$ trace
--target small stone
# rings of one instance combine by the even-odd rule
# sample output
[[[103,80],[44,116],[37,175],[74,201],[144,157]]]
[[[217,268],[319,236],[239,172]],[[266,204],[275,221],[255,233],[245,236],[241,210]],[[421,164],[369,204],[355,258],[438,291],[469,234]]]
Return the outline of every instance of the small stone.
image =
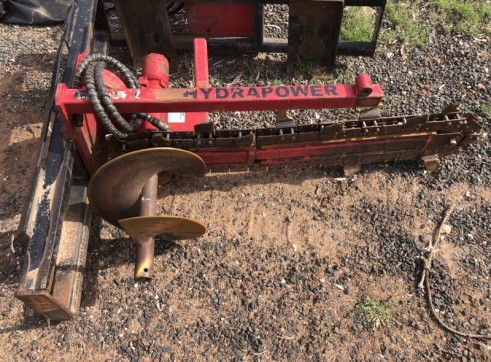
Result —
[[[450,225],[446,224],[444,224],[441,229],[441,234],[445,235],[450,234],[450,233],[452,229]]]

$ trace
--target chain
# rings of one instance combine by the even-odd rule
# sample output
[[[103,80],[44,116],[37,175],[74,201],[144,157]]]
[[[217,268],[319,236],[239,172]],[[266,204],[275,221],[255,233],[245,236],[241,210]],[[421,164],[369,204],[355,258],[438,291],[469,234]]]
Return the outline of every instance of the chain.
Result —
[[[155,132],[134,134],[125,141],[124,148],[128,150],[132,150],[154,146],[167,146],[190,150],[209,149],[222,149],[285,146],[300,144],[308,144],[323,143],[327,141],[397,137],[408,135],[431,134],[438,136],[455,135],[447,140],[451,145],[462,147],[475,141],[482,132],[483,124],[472,114],[461,114],[456,112],[447,114],[433,114],[418,116],[414,115],[408,116],[378,118],[376,119],[347,121],[288,127],[279,127],[239,130],[214,130],[212,124],[194,132]]]

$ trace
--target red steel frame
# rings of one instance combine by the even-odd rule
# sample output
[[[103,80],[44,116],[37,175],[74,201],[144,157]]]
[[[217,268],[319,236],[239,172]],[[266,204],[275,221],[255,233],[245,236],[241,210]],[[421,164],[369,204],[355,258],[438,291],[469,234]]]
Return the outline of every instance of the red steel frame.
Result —
[[[185,89],[168,89],[168,63],[164,56],[157,54],[150,54],[146,57],[140,82],[144,86],[140,89],[127,89],[109,71],[104,74],[113,102],[120,113],[146,112],[168,122],[171,132],[193,132],[196,125],[207,121],[208,116],[207,112],[216,111],[286,110],[295,109],[376,107],[384,96],[379,84],[372,84],[368,74],[362,74],[357,77],[354,84],[248,87],[209,87],[207,45],[205,39],[196,39],[194,43],[195,59],[195,88]],[[93,148],[97,140],[104,136],[102,128],[96,120],[86,93],[79,89],[70,89],[63,83],[58,85],[56,96],[56,104],[64,119],[67,134],[74,142],[89,172],[93,172],[96,167],[91,161]],[[319,153],[322,149],[334,147],[332,143],[328,145],[323,144],[287,146],[271,150],[241,149],[210,149],[196,151],[207,164],[250,164],[255,162],[272,163],[306,159]],[[73,115],[83,115],[82,127],[76,127]],[[144,128],[149,130],[154,128],[147,124]]]
[[[191,34],[205,36],[244,37],[248,37],[252,38],[254,35],[254,4],[250,3],[216,3],[212,2],[194,3],[188,2],[184,4],[189,28]]]

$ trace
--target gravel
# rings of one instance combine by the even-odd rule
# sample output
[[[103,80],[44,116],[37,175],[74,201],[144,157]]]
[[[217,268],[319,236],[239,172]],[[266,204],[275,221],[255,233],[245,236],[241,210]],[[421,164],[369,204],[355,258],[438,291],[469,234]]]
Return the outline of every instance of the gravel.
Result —
[[[29,182],[26,173],[32,163],[33,145],[10,140],[18,132],[39,134],[32,118],[41,119],[55,50],[61,34],[61,27],[43,28],[0,25],[0,80],[15,78],[22,84],[21,93],[2,88],[1,92],[9,111],[0,114],[10,127],[3,126],[1,175],[0,228],[0,246],[3,252],[0,270],[0,336],[6,360],[45,360],[55,355],[66,361],[90,355],[92,360],[118,361],[173,360],[368,360],[443,360],[480,361],[489,360],[489,346],[451,336],[441,331],[428,315],[422,292],[417,288],[421,267],[420,258],[448,203],[459,203],[449,222],[452,228],[435,257],[432,276],[434,303],[447,324],[475,333],[489,333],[491,320],[491,225],[491,184],[489,123],[482,106],[491,104],[491,40],[436,34],[425,49],[408,49],[398,43],[380,45],[374,58],[339,58],[336,74],[321,77],[320,81],[352,81],[357,73],[366,72],[385,89],[383,115],[438,112],[450,101],[461,101],[462,108],[485,119],[485,136],[461,154],[444,158],[436,175],[430,176],[414,161],[368,166],[352,178],[336,181],[340,171],[317,164],[248,173],[209,175],[201,184],[167,185],[158,206],[162,212],[203,219],[210,231],[195,241],[178,244],[164,239],[157,243],[155,280],[150,283],[134,283],[132,267],[135,248],[123,233],[95,219],[91,240],[80,316],[72,321],[48,324],[46,320],[28,311],[13,297],[23,256],[9,251],[11,237],[22,209],[22,197]],[[287,67],[281,54],[209,58],[212,84],[262,85],[277,82],[303,84],[313,81],[310,73]],[[392,323],[375,333],[368,324],[352,315],[356,304],[364,295],[391,302]],[[220,128],[269,127],[274,120],[272,112],[249,112],[245,114],[212,114]],[[292,112],[299,123],[336,121],[353,115],[351,110]],[[187,86],[192,76],[192,55],[180,53],[179,73],[171,77],[172,86]],[[285,14],[269,8],[269,36],[285,36],[278,27],[287,21]],[[10,168],[13,153],[24,169]],[[128,63],[127,53],[117,48],[113,52]]]

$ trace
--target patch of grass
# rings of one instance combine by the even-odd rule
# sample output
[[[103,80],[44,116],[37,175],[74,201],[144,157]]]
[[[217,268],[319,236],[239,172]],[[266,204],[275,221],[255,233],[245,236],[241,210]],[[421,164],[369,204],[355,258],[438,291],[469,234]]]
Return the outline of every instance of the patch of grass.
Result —
[[[354,84],[355,80],[357,74],[354,73],[348,70],[342,70],[336,69],[335,72],[335,83],[346,84]]]
[[[268,81],[268,85],[277,86],[281,86],[285,84],[285,82],[280,79],[272,79]]]
[[[430,30],[423,25],[423,21],[419,19],[419,9],[422,5],[420,0],[415,1],[399,1],[395,4],[394,1],[388,1],[386,7],[385,14],[387,22],[388,21],[392,28],[389,32],[385,34],[384,39],[390,41],[398,38],[403,42],[409,46],[413,46],[424,47],[428,42],[430,34]]]
[[[480,34],[484,34],[491,35],[491,3],[483,0],[434,0],[434,7],[440,16],[445,22],[453,24],[450,26],[444,28],[449,28],[470,36],[474,36]]]
[[[267,83],[268,85],[279,86],[284,84],[285,83],[282,79],[284,75],[277,67],[272,66],[268,66],[265,70]]]
[[[244,72],[243,77],[251,84],[255,84],[260,77],[261,74],[263,70],[265,62],[245,62],[244,67]]]
[[[295,78],[300,81],[305,81],[309,84],[324,84],[329,75],[329,72],[326,72],[324,68],[320,68],[314,67],[312,61],[304,57],[297,56],[297,59],[295,73]]]
[[[436,29],[440,29],[446,32],[454,31],[454,32],[470,36],[475,36],[479,34],[483,34],[491,36],[491,1],[487,0],[435,0],[431,2],[427,2],[422,0],[389,0],[386,5],[385,18],[391,29],[382,35],[382,40],[391,41],[397,38],[409,46],[425,47],[432,33]]]
[[[388,326],[392,320],[392,316],[390,312],[390,308],[391,306],[389,301],[377,301],[372,299],[365,295],[360,302],[356,306],[353,312],[354,315],[360,317],[366,322],[372,325],[373,330],[378,330],[382,326]]]
[[[312,61],[305,57],[300,55],[297,55],[297,61],[296,63],[299,71],[305,73],[310,73],[312,70],[313,65]]]
[[[481,107],[480,105],[481,110],[486,116],[491,117],[491,104],[481,103]]]
[[[369,7],[346,7],[341,30],[341,35],[340,39],[347,41],[371,41],[373,34],[374,23],[373,18],[374,10]]]

